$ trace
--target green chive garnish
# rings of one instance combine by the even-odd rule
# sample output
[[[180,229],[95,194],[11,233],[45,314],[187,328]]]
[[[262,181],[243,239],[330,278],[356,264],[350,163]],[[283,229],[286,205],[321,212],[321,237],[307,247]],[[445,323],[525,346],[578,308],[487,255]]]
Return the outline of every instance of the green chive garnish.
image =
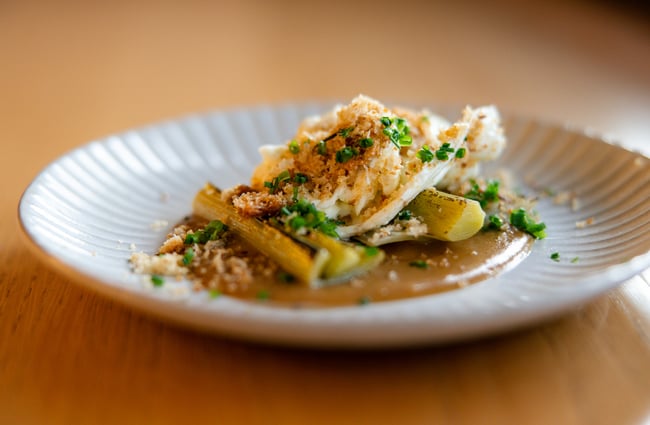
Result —
[[[400,220],[409,220],[412,218],[412,214],[410,210],[405,209],[405,210],[400,211],[400,212],[397,217]]]
[[[300,152],[300,147],[297,141],[296,140],[292,140],[289,144],[289,150],[292,154],[296,154]]]
[[[367,148],[373,146],[374,142],[371,138],[364,138],[359,141],[360,146],[364,148]]]
[[[409,266],[419,268],[425,269],[428,268],[428,264],[423,260],[416,260],[409,263]]]
[[[367,246],[364,250],[366,255],[370,257],[376,256],[380,251],[378,247],[371,246]]]
[[[358,151],[351,147],[347,146],[343,148],[336,152],[336,161],[340,163],[345,163],[347,162],[355,156],[358,155]]]
[[[326,155],[327,153],[327,147],[326,142],[327,141],[323,140],[317,143],[317,153],[321,155]]]
[[[362,296],[358,301],[358,304],[361,305],[365,305],[370,304],[371,300],[370,297],[366,296]]]
[[[152,284],[156,287],[159,287],[163,285],[164,283],[164,278],[158,275],[151,275],[151,280]]]
[[[491,228],[497,229],[497,230],[502,228],[504,224],[503,220],[498,216],[496,215],[490,215],[488,218],[488,227]]]
[[[546,237],[545,229],[546,225],[542,222],[535,222],[528,214],[525,209],[521,208],[513,211],[510,216],[510,221],[515,227],[532,235],[537,239],[542,239]]]
[[[425,145],[416,153],[416,157],[422,161],[424,164],[433,160],[434,154],[427,145]]]
[[[187,248],[183,256],[182,261],[183,265],[188,266],[191,264],[193,259],[195,255],[193,248],[189,247],[191,248]]]
[[[267,290],[261,290],[256,294],[256,298],[260,300],[268,300],[270,297],[270,292]]]

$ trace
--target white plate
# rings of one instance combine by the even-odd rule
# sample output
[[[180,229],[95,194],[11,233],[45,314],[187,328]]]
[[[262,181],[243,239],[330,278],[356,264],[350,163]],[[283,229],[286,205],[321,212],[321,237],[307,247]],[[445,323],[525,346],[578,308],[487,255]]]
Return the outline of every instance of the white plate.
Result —
[[[350,307],[299,310],[223,297],[211,300],[206,293],[191,292],[185,284],[168,284],[155,290],[144,285],[141,277],[131,273],[127,262],[132,247],[152,253],[173,225],[190,212],[193,195],[208,180],[225,187],[246,181],[258,160],[257,145],[282,142],[290,137],[302,117],[328,109],[332,104],[309,103],[233,110],[189,117],[130,131],[90,143],[56,160],[39,174],[23,195],[19,211],[22,226],[38,252],[43,253],[53,265],[86,286],[136,308],[177,323],[245,339],[300,346],[337,347],[383,347],[445,342],[498,332],[533,323],[567,311],[650,267],[650,161],[642,156],[567,129],[517,117],[504,118],[510,145],[497,166],[506,166],[518,176],[540,187],[576,192],[582,207],[574,213],[568,205],[554,205],[550,199],[542,199],[537,209],[548,226],[548,238],[535,244],[532,254],[515,269],[490,280],[456,291],[412,299]],[[460,114],[457,108],[437,108],[440,113],[453,119]],[[575,222],[594,216],[594,225],[577,229]],[[151,224],[161,219],[169,224],[156,231]],[[559,263],[549,259],[554,251],[562,255]],[[568,261],[579,256],[577,264]]]

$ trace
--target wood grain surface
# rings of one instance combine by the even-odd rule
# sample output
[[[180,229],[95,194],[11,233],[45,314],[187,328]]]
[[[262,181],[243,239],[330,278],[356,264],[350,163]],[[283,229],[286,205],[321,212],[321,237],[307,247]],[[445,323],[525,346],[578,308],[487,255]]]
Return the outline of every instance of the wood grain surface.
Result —
[[[40,2],[0,1],[0,239],[0,424],[170,424],[174,423],[269,424],[634,424],[650,422],[650,270],[553,322],[509,334],[454,345],[395,351],[345,352],[290,350],[238,342],[165,324],[79,287],[35,258],[19,228],[16,210],[22,191],[44,166],[67,151],[97,137],[166,118],[219,107],[316,98],[348,99],[361,92],[382,99],[467,103],[494,103],[503,109],[606,133],[623,145],[650,154],[650,20],[647,10],[595,2],[494,3],[403,1],[298,2],[289,0],[228,2],[188,1]]]

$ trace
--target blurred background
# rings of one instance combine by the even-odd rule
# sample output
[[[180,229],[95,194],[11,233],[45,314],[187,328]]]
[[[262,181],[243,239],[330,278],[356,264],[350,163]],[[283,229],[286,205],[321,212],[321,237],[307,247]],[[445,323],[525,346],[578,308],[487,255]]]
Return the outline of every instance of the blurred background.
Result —
[[[632,3],[617,7],[607,2],[568,1],[520,2],[501,0],[495,2],[377,1],[171,1],[118,0],[109,2],[75,1],[40,2],[0,0],[0,140],[11,157],[26,159],[38,148],[39,164],[25,164],[32,175],[57,156],[85,141],[128,128],[189,113],[228,106],[331,97],[345,102],[360,92],[384,100],[471,104],[495,103],[502,109],[539,118],[591,128],[610,135],[627,146],[647,147],[650,130],[650,16],[646,7]]]

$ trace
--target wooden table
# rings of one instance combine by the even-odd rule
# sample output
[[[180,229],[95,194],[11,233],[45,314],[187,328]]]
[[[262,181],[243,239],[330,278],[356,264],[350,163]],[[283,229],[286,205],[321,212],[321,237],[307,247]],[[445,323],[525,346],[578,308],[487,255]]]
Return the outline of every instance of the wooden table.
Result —
[[[0,424],[176,423],[353,424],[367,423],[524,424],[632,424],[650,420],[650,272],[634,278],[613,291],[555,321],[537,327],[484,340],[413,350],[369,352],[327,352],[281,349],[246,344],[167,325],[81,288],[34,259],[19,233],[15,210],[21,193],[42,167],[72,148],[106,134],[190,112],[235,105],[326,97],[346,100],[361,92],[378,98],[479,104],[493,102],[503,109],[610,133],[623,145],[650,153],[650,32],[647,10],[615,9],[597,2],[541,2],[535,6],[499,1],[489,8],[466,2],[443,4],[421,1],[276,2],[126,1],[104,2],[0,2],[0,212]]]

